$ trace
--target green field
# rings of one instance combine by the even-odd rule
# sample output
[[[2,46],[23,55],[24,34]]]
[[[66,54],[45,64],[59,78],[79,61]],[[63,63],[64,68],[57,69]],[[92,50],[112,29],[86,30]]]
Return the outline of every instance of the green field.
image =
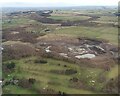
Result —
[[[46,64],[38,64],[34,63],[34,60],[37,58],[35,57],[31,57],[33,58],[29,58],[18,60],[11,60],[15,62],[16,62],[16,71],[14,73],[10,74],[6,74],[4,73],[5,78],[9,80],[10,79],[14,76],[18,77],[19,78],[26,78],[26,79],[30,78],[34,78],[36,79],[36,83],[33,86],[33,90],[34,88],[39,90],[45,88],[51,88],[58,92],[59,91],[65,92],[71,94],[78,94],[87,93],[85,94],[95,93],[95,92],[85,89],[79,88],[81,89],[78,89],[74,87],[72,87],[70,81],[69,81],[72,77],[76,77],[81,80],[84,81],[85,85],[85,86],[94,87],[96,91],[100,91],[105,82],[105,81],[101,83],[98,80],[100,74],[105,74],[103,76],[108,74],[108,77],[111,78],[115,76],[112,76],[117,74],[114,74],[114,68],[108,73],[103,73],[104,71],[105,70],[95,68],[91,68],[81,67],[75,64],[69,63],[63,61],[51,59],[46,59],[48,63]],[[21,93],[25,93],[25,94],[29,93],[29,92],[33,94],[37,92],[35,91],[30,90],[24,89],[26,90],[22,89],[22,91],[19,87],[15,86],[12,86],[10,85],[3,88],[3,89],[5,92],[8,91],[11,93],[13,92],[18,94]],[[51,73],[52,70],[58,70],[62,71],[63,70],[70,69],[70,68],[78,70],[76,74],[68,75],[63,74]],[[94,83],[90,83],[93,79],[96,82]],[[64,65],[67,65],[67,67],[64,67]],[[28,63],[24,63],[27,61],[28,61]],[[60,66],[57,65],[60,64]],[[52,83],[49,83],[50,82]],[[73,84],[74,86],[74,83]]]
[[[73,21],[82,20],[86,20],[90,18],[89,16],[55,16],[57,15],[53,16],[55,15],[49,17],[49,18],[57,20],[61,20],[68,21],[66,20]]]
[[[114,16],[102,16],[97,20],[101,21],[112,22],[118,22],[118,17]]]
[[[37,22],[35,21],[25,17],[19,17],[17,18],[7,19],[6,21],[6,19],[2,21],[4,23],[2,25],[3,29],[8,28],[17,27],[21,27],[28,24],[32,23],[33,24]]]
[[[118,43],[118,29],[114,27],[105,27],[107,26],[103,27],[92,27],[78,26],[74,26],[72,27],[68,27],[60,28],[54,31],[55,34],[67,34],[69,37],[69,35],[77,37],[82,37],[97,38],[107,40],[111,43],[117,45]]]

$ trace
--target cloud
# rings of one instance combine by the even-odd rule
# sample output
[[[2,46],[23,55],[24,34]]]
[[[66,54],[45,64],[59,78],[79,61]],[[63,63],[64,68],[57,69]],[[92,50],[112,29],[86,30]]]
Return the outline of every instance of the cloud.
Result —
[[[20,6],[18,7],[22,6],[31,7],[29,6],[33,7],[37,6],[35,7],[41,7],[39,6],[44,7],[48,7],[51,6],[49,7],[54,6],[52,7],[57,6],[83,6],[87,5],[85,6],[90,5],[99,5],[97,6],[102,5],[118,5],[118,1],[120,0],[18,0],[20,1],[16,0],[1,0],[0,3],[2,6],[14,6],[12,7],[16,6]]]

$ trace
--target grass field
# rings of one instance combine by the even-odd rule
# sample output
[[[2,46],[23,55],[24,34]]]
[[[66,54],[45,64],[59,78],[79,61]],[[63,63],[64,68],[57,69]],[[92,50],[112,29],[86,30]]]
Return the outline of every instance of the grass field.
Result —
[[[4,20],[3,18],[3,24],[2,25],[3,29],[7,28],[20,27],[21,25],[21,27],[25,25],[33,23],[32,24],[36,23],[36,21],[35,21],[25,17],[17,17],[19,18],[15,18]]]
[[[73,27],[68,27],[60,28],[54,31],[55,34],[67,34],[69,37],[69,35],[77,37],[86,37],[95,38],[99,38],[107,40],[111,43],[117,45],[118,43],[118,29],[114,27],[105,27],[107,26],[103,27],[91,27],[79,26],[75,26]]]
[[[6,94],[10,93],[8,94],[15,94],[13,93],[20,94],[24,94],[22,93],[29,94],[37,94],[37,93],[31,90],[23,88],[13,85],[8,85],[10,86],[6,86],[4,89],[5,93]]]
[[[101,21],[112,22],[118,22],[118,17],[114,16],[102,16],[97,20]]]
[[[117,65],[115,66],[114,66],[108,74],[108,78],[113,78],[117,77],[119,73],[118,72],[118,65]]]
[[[116,16],[101,16],[101,17],[97,19],[94,21],[91,22],[95,22],[101,24],[118,24],[118,17]]]
[[[49,18],[57,20],[61,20],[68,21],[66,20],[73,21],[82,20],[86,20],[90,18],[89,16],[55,16],[57,15],[53,16],[55,15],[49,17]]]
[[[32,58],[28,58],[19,60],[14,60],[12,61],[16,62],[16,71],[8,76],[8,74],[4,75],[6,77],[4,78],[10,79],[14,76],[16,76],[20,78],[27,78],[25,79],[31,78],[35,78],[37,82],[33,85],[33,90],[35,87],[35,89],[37,88],[38,90],[46,88],[50,88],[53,89],[58,92],[59,91],[65,92],[70,94],[74,94],[74,93],[78,94],[87,93],[85,94],[96,93],[90,90],[85,89],[81,89],[83,88],[78,89],[74,87],[70,87],[72,84],[69,80],[73,77],[76,77],[81,80],[85,82],[85,86],[94,87],[98,92],[100,91],[102,87],[105,82],[105,81],[101,83],[97,81],[98,79],[100,74],[104,74],[108,75],[109,78],[112,78],[114,74],[114,68],[109,72],[111,73],[103,73],[104,71],[105,70],[95,68],[91,68],[81,67],[75,64],[69,63],[63,61],[51,59],[46,59],[48,63],[46,64],[38,64],[34,63],[34,60],[37,58],[35,57],[30,57]],[[3,90],[5,91],[9,90],[11,94],[13,91],[18,94],[20,93],[24,93],[26,94],[30,92],[31,93],[36,93],[36,91],[29,90],[25,89],[26,90],[20,88],[16,86],[14,86],[8,85],[10,86],[6,86]],[[68,75],[63,74],[51,73],[52,70],[58,70],[62,71],[67,69],[76,69],[77,71],[77,73],[76,74]],[[91,83],[92,80],[96,82],[95,83]],[[67,67],[64,67],[64,65],[67,65]],[[27,61],[28,61],[28,63],[24,63]],[[60,64],[60,66],[57,65]],[[50,82],[52,83],[49,83]],[[74,85],[74,82],[73,84]]]

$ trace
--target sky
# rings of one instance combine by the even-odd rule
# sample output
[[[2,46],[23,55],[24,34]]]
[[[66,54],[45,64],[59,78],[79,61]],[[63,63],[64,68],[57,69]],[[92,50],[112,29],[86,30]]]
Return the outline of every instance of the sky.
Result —
[[[0,6],[5,7],[58,7],[73,6],[117,6],[119,1],[120,0],[0,0]]]

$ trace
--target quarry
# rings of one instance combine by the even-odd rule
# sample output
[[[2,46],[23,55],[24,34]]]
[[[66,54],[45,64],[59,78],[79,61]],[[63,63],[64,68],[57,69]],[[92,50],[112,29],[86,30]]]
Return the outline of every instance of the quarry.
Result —
[[[44,52],[51,54],[52,52],[56,53],[61,56],[65,58],[70,58],[83,59],[87,59],[85,58],[89,59],[96,58],[103,55],[108,54],[109,54],[109,55],[114,57],[114,54],[118,54],[114,51],[117,50],[117,47],[110,44],[106,42],[92,39],[86,38],[79,40],[79,42],[74,42],[74,44],[66,43],[60,40],[58,41],[54,41],[40,42],[36,44],[38,48],[39,45],[39,48],[42,44],[42,48],[46,51]],[[116,57],[117,59],[117,56]]]

